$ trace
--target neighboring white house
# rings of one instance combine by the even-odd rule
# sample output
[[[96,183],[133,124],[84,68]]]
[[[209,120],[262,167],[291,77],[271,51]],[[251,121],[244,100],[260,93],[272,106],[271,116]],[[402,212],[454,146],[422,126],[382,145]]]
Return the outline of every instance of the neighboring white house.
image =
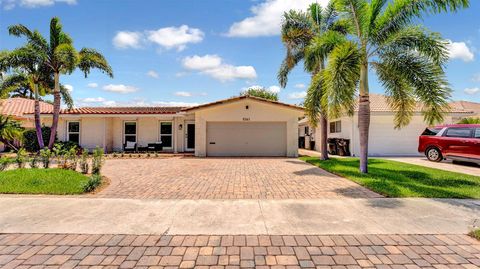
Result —
[[[89,107],[61,110],[57,134],[59,140],[76,142],[82,147],[90,149],[97,147],[101,147],[108,151],[122,151],[126,142],[136,143],[138,147],[144,147],[151,143],[161,142],[165,152],[195,152],[195,156],[279,156],[298,157],[298,119],[304,116],[304,111],[301,107],[249,96],[241,96],[193,107]],[[51,118],[49,114],[42,115]]]
[[[399,129],[394,129],[394,111],[391,110],[384,95],[374,94],[370,94],[371,119],[369,137],[369,156],[415,156],[420,155],[417,150],[418,144],[418,138],[427,126],[423,119],[420,105],[415,110],[412,119],[409,125]],[[359,141],[358,118],[357,108],[355,110],[353,117],[346,116],[329,121],[328,134],[328,138],[342,138],[350,140],[350,151],[353,156],[359,156]],[[472,111],[452,106],[452,111],[445,116],[445,124],[457,123],[461,118],[474,114]],[[315,141],[315,150],[319,150],[321,145],[320,136],[320,130],[318,126],[317,128],[308,128]],[[299,134],[304,134],[305,126],[308,126],[308,119],[305,118],[299,122]]]

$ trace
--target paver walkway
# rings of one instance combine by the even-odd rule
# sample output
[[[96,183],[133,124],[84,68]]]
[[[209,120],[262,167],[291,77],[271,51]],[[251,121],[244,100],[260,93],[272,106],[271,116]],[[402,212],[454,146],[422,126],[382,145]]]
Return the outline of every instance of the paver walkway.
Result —
[[[480,264],[480,242],[463,235],[388,235],[298,236],[211,236],[107,235],[59,234],[0,234],[0,268],[91,268],[95,266],[101,268],[255,268],[400,268],[478,268]]]
[[[166,158],[164,159],[126,159],[108,160],[102,170],[103,174],[111,179],[111,185],[97,195],[98,197],[117,198],[182,199],[304,199],[349,197],[354,198],[372,198],[382,196],[346,179],[336,176],[314,166],[297,159],[287,158]]]

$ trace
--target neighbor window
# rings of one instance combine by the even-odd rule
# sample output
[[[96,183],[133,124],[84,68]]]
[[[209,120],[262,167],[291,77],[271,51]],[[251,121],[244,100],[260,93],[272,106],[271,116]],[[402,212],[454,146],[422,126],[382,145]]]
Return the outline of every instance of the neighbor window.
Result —
[[[333,121],[335,122],[330,122],[330,133],[337,133],[341,132],[341,121]]]
[[[476,128],[474,137],[476,138],[480,138],[480,128]]]
[[[448,128],[446,132],[446,137],[454,137],[467,138],[471,137],[471,133],[473,129],[467,128]]]
[[[304,129],[305,135],[309,135],[309,127],[307,126],[306,125]]]
[[[80,143],[80,122],[78,121],[70,121],[68,122],[67,131],[67,137],[68,141],[74,142],[78,144]]]
[[[137,142],[137,123],[133,121],[127,121],[129,122],[124,122],[124,142]]]
[[[172,148],[173,142],[173,126],[172,122],[160,122],[160,140],[162,143],[163,148],[168,148],[166,149]]]

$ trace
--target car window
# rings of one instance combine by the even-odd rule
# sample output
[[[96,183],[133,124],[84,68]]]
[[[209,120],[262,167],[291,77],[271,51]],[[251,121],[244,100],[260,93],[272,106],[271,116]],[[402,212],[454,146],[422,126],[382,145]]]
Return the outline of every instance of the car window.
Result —
[[[474,137],[476,138],[480,138],[480,128],[476,128],[475,131]]]
[[[445,135],[447,137],[453,137],[470,138],[471,136],[471,134],[473,129],[467,128],[448,128]]]
[[[422,134],[424,136],[434,136],[438,134],[442,129],[443,128],[426,128]]]

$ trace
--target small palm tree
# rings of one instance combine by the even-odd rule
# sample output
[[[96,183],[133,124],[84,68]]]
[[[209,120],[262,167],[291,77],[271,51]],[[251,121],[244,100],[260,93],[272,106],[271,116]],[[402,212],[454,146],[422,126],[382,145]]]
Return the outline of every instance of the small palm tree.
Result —
[[[461,119],[458,123],[461,124],[480,124],[480,118],[476,117],[478,118],[470,117],[472,118],[465,118]]]
[[[395,112],[394,122],[397,129],[406,125],[410,122],[417,101],[423,102],[423,114],[426,122],[430,124],[443,121],[445,112],[449,111],[448,100],[451,93],[443,68],[448,59],[447,42],[437,33],[431,32],[422,26],[412,24],[415,19],[421,18],[422,14],[457,10],[469,6],[469,0],[333,0],[335,7],[340,13],[340,17],[348,26],[351,38],[336,45],[329,55],[328,65],[321,75],[326,91],[323,101],[331,108],[329,112],[338,115],[343,111],[352,113],[354,105],[358,99],[358,122],[360,145],[360,172],[368,173],[368,143],[370,119],[370,110],[368,72],[370,67],[376,72],[379,80],[385,89],[389,104]]]
[[[55,17],[50,20],[50,40],[48,41],[37,31],[32,31],[22,24],[13,25],[8,28],[10,34],[16,36],[25,36],[28,41],[28,45],[32,47],[36,54],[48,68],[53,77],[54,85],[53,84],[54,107],[50,139],[48,147],[52,148],[55,141],[56,132],[58,124],[58,120],[60,111],[61,95],[60,74],[71,74],[77,67],[84,73],[86,78],[92,68],[98,69],[112,77],[113,77],[113,71],[103,55],[93,49],[87,48],[82,48],[79,52],[74,48],[73,41],[70,36],[63,31],[59,18]]]
[[[24,129],[23,129],[18,121],[14,120],[9,116],[6,116],[0,115],[0,142],[4,143],[6,145],[15,150],[19,150],[18,149],[15,144],[15,141],[19,141],[22,140],[22,137]]]
[[[288,73],[304,59],[304,69],[312,75],[312,81],[308,89],[304,104],[310,125],[316,127],[319,121],[321,130],[321,159],[324,160],[328,159],[327,143],[327,120],[328,114],[325,106],[321,102],[324,90],[320,77],[316,77],[325,67],[326,57],[332,46],[328,47],[317,42],[327,34],[343,36],[347,30],[342,26],[341,21],[336,21],[337,13],[331,3],[324,10],[319,4],[311,4],[306,12],[291,10],[283,15],[282,32],[282,40],[287,50],[287,54],[280,67],[278,74],[278,79],[281,86],[285,87],[288,80]]]

